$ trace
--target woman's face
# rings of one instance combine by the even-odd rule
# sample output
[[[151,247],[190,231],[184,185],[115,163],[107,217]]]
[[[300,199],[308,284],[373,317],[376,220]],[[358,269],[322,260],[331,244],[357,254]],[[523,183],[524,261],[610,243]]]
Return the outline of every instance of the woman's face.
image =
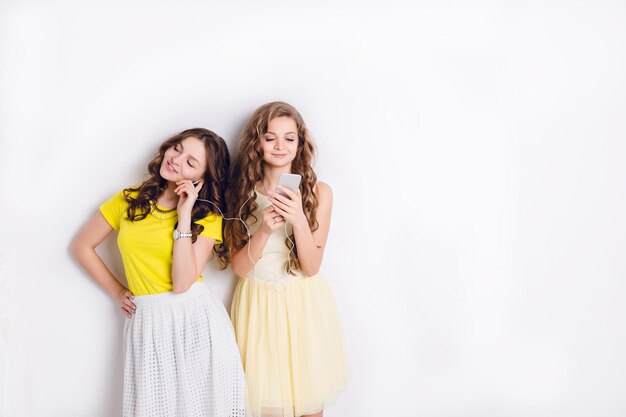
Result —
[[[280,167],[290,165],[295,158],[298,147],[297,123],[292,118],[285,116],[273,118],[269,123],[267,132],[261,138],[261,146],[263,153],[263,161],[268,164],[275,167]]]
[[[190,180],[195,181],[203,178],[206,168],[207,155],[205,145],[197,138],[193,136],[189,136],[177,144],[167,149],[164,154],[160,169],[160,173],[161,177],[171,182],[183,180]]]

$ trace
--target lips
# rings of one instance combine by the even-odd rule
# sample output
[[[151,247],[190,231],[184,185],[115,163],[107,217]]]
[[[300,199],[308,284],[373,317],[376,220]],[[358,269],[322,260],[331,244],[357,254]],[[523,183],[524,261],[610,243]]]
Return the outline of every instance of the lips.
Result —
[[[166,164],[167,170],[174,173],[178,173],[178,171],[174,168],[172,164],[168,162],[166,162]]]
[[[278,154],[272,153],[272,156],[279,158],[281,158],[287,155],[285,154]]]

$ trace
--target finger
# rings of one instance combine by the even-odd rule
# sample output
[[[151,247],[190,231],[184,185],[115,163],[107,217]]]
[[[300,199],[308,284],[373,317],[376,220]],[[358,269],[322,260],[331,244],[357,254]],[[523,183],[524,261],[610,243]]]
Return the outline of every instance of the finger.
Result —
[[[289,215],[289,213],[285,211],[278,207],[275,208],[276,213],[280,214],[282,217],[286,217],[284,216]]]
[[[189,194],[193,195],[197,195],[198,193],[197,189],[196,191],[196,186],[193,185],[193,183],[188,183],[190,184],[186,184],[184,190]]]
[[[179,184],[176,189],[193,190],[195,189],[193,183],[187,180],[183,183]]]
[[[264,210],[264,211],[266,214],[271,212],[275,210],[274,209],[271,205],[269,206],[265,209]]]
[[[194,190],[193,191],[193,187],[182,186],[175,191],[177,195],[182,196],[183,194],[190,195],[194,195],[196,194]]]
[[[285,221],[285,217],[284,217],[281,215],[275,215],[269,219],[272,224],[283,221]]]
[[[281,185],[279,185],[280,189],[287,195],[289,199],[296,200],[298,197],[296,193],[295,193],[290,189]],[[298,191],[299,193],[299,190]]]
[[[126,299],[131,300],[129,301],[133,302],[135,298],[133,294],[129,292],[128,291],[125,295]]]
[[[282,219],[284,220],[278,221],[272,225],[275,228],[277,228],[286,223],[286,220]]]
[[[274,201],[273,204],[273,206],[284,211],[289,212],[291,211],[292,207],[288,205],[278,201]]]
[[[278,201],[287,204],[292,201],[290,200],[286,197],[284,197],[281,195],[277,193],[273,193],[269,198],[271,202]]]
[[[125,298],[123,301],[124,305],[131,309],[133,312],[136,308],[136,306],[129,298]]]
[[[127,310],[128,309],[123,306],[121,308],[123,314],[129,318],[131,318],[132,314]]]

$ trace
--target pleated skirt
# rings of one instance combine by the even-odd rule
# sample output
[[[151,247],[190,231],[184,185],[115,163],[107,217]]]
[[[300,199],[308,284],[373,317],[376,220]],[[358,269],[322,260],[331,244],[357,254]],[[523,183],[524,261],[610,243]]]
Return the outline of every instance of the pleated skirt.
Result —
[[[246,375],[248,388],[248,415],[255,417],[294,417],[318,412],[334,401],[340,392],[345,388],[349,373],[343,335],[334,299],[326,280],[319,274],[312,277],[287,281],[280,284],[248,278],[240,278],[234,294],[231,315]]]
[[[200,282],[194,284],[186,293],[176,294],[172,292],[135,297],[136,311],[125,323],[124,334],[124,360],[123,417],[243,417],[245,413],[246,390],[244,373],[231,322],[221,302],[206,285]]]

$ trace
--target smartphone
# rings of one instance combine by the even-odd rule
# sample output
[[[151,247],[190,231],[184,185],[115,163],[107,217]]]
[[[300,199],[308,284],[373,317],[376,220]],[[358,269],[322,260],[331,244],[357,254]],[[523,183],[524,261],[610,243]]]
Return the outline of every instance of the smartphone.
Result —
[[[295,193],[297,193],[299,189],[299,185],[302,177],[298,174],[292,174],[282,173],[279,178],[278,185],[281,185],[289,189]],[[280,196],[288,197],[278,186],[275,191],[276,193],[282,195]]]

